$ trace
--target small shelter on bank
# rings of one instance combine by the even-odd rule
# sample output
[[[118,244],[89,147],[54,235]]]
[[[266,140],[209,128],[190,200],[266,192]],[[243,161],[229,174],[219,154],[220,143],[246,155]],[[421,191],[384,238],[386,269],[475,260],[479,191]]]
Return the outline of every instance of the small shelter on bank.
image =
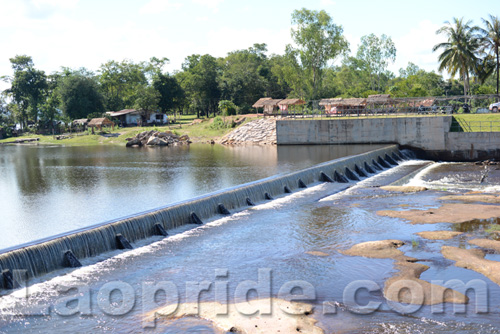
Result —
[[[324,106],[326,114],[337,114],[356,113],[360,113],[365,108],[366,104],[366,99],[362,98],[346,98],[348,99],[340,98],[333,98],[329,99],[322,99],[319,104],[320,106]]]
[[[406,99],[400,100],[398,101],[398,105],[399,109],[402,109],[402,111],[409,112],[418,112],[424,110],[428,111],[432,109],[434,106],[437,110],[437,106],[435,106],[436,99],[432,98],[412,98],[408,99],[404,98]]]
[[[262,104],[266,101],[272,100],[272,98],[270,97],[264,97],[266,98],[261,98],[256,102],[254,103],[252,107],[257,109],[257,114],[259,108],[264,108],[264,104]]]
[[[93,132],[95,127],[96,128],[100,130],[102,130],[102,127],[109,127],[111,126],[113,130],[114,128],[114,123],[110,120],[106,118],[95,118],[91,120],[90,121],[87,126],[93,129],[92,130]]]
[[[378,94],[374,95],[369,95],[367,99],[367,103],[366,104],[368,109],[373,112],[383,112],[394,111],[394,106],[398,103],[393,99],[391,98],[390,94]]]
[[[264,110],[264,116],[268,115],[266,116],[276,115],[278,110],[278,103],[283,100],[281,99],[270,99],[262,102],[262,103]]]
[[[122,110],[113,112],[106,112],[109,116],[113,118],[118,120],[122,126],[130,126],[128,125],[137,126],[140,122],[141,124],[141,116],[139,111],[134,109],[126,109]]]
[[[296,105],[304,105],[306,102],[304,100],[298,99],[284,99],[278,102],[278,106],[281,112],[283,113],[287,113],[289,109],[289,106]]]

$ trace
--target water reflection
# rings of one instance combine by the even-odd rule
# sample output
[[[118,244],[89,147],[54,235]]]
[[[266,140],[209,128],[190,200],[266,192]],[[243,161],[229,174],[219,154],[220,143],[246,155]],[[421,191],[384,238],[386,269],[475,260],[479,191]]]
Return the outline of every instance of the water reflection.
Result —
[[[114,146],[73,147],[24,146],[0,146],[0,226],[3,232],[0,238],[0,249],[10,246],[68,231],[162,206],[206,193],[277,174],[290,172],[343,156],[361,153],[381,147],[376,145],[279,147],[266,146],[225,147],[218,145],[193,145],[177,147],[131,149]]]

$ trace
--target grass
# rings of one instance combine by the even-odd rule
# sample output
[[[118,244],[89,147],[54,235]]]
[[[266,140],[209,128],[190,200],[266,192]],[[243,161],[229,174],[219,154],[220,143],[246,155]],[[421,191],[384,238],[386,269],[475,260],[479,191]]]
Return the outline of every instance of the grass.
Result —
[[[496,232],[500,232],[500,225],[496,224],[493,224],[488,227],[490,228],[485,229],[485,232],[491,234]]]
[[[196,115],[184,115],[177,119],[177,123],[169,126],[137,127],[116,128],[113,130],[107,128],[103,134],[97,133],[93,135],[88,132],[69,134],[70,139],[57,140],[53,135],[43,135],[25,134],[19,137],[11,138],[0,140],[0,144],[3,143],[13,142],[17,139],[30,138],[39,138],[39,144],[44,145],[57,145],[78,146],[101,145],[126,145],[126,138],[133,137],[141,132],[153,130],[163,132],[170,131],[177,135],[188,135],[193,142],[206,142],[212,140],[216,140],[233,130],[233,128],[213,129],[210,126],[214,119],[203,119],[198,123],[190,125],[196,118]],[[229,122],[239,116],[234,117],[226,117],[226,121]],[[248,117],[244,122],[249,122]]]
[[[458,114],[454,115],[454,121],[452,125],[452,131],[457,132],[492,132],[490,131],[499,132],[500,130],[500,113],[496,113],[492,114]]]

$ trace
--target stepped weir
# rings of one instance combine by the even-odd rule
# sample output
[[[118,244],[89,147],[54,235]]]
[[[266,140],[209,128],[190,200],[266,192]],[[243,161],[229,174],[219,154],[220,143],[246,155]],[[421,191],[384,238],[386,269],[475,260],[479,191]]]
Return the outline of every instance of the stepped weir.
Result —
[[[323,182],[355,182],[364,177],[395,165],[400,161],[411,157],[400,151],[395,144],[384,148],[353,156],[337,159],[295,172],[284,175],[278,175],[200,196],[189,200],[103,223],[6,249],[0,255],[0,289],[11,289],[18,286],[13,277],[13,272],[17,270],[25,271],[25,279],[40,276],[64,267],[80,267],[80,260],[118,249],[131,249],[134,242],[157,235],[168,238],[168,230],[187,224],[201,224],[207,220],[220,215],[229,215],[234,212],[294,191],[300,190],[312,184]]]

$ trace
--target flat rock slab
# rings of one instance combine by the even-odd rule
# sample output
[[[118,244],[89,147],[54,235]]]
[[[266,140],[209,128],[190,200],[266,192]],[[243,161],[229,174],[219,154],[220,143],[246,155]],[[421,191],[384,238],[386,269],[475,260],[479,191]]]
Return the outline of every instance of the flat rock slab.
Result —
[[[500,252],[500,241],[493,240],[487,239],[471,239],[473,240],[469,240],[468,243],[483,248],[495,250],[496,252]]]
[[[452,195],[440,197],[439,200],[448,201],[458,201],[470,203],[477,202],[490,203],[495,204],[499,204],[500,202],[500,197],[499,197],[492,195],[476,194],[478,195]]]
[[[383,186],[379,188],[386,191],[409,193],[417,192],[420,192],[428,190],[426,187],[416,186]]]
[[[443,303],[467,303],[469,298],[457,291],[436,285],[420,279],[420,274],[430,268],[424,264],[414,263],[417,259],[406,256],[398,248],[405,244],[403,241],[390,239],[390,240],[373,241],[361,243],[353,246],[350,249],[340,252],[346,255],[357,256],[361,256],[371,258],[389,258],[397,261],[395,267],[398,271],[395,275],[387,280],[384,285],[384,297],[389,300],[400,303],[423,305],[431,305]]]
[[[451,239],[456,236],[459,235],[463,234],[463,232],[451,231],[423,231],[425,232],[422,232],[414,233],[425,239],[434,240],[447,240]]]
[[[391,239],[389,240],[372,241],[360,243],[353,246],[347,250],[340,251],[342,254],[352,256],[360,256],[369,258],[392,259],[412,259],[405,256],[403,252],[397,249],[403,245],[404,245],[404,241],[396,240]]]
[[[185,317],[199,317],[211,321],[216,326],[225,332],[248,333],[299,333],[322,334],[323,330],[315,325],[316,321],[312,316],[313,312],[313,306],[305,303],[291,302],[274,298],[272,299],[266,299],[252,300],[247,303],[226,304],[226,305],[215,302],[185,303],[178,305],[172,305],[160,308],[145,315],[145,321],[153,321],[154,318],[161,319],[175,319]],[[260,310],[254,315],[246,315],[254,312],[254,310]]]
[[[442,246],[441,252],[445,258],[456,261],[455,266],[475,271],[487,277],[495,283],[500,285],[500,262],[484,259],[485,253],[482,249],[465,249],[449,246]]]
[[[404,219],[409,221],[413,224],[451,223],[463,223],[478,219],[488,219],[500,217],[500,206],[477,204],[462,204],[448,203],[436,209],[399,211],[389,210],[384,210],[376,212],[378,215]]]

